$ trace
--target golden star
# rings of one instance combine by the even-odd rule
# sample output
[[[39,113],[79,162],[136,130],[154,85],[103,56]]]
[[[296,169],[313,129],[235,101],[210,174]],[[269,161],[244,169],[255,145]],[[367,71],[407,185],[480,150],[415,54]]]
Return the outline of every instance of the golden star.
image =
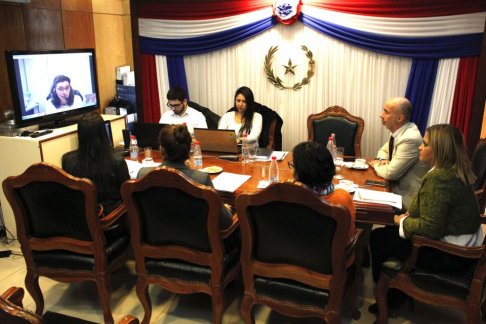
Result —
[[[295,75],[294,68],[298,66],[296,65],[292,65],[291,59],[289,58],[288,64],[287,66],[285,65],[281,65],[285,68],[285,72],[284,75],[290,72],[291,73],[294,75]]]

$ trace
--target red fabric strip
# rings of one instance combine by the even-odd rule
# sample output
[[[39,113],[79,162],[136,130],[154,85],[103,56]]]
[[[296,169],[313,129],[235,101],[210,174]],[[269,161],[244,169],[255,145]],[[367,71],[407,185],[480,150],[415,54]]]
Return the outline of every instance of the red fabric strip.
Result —
[[[467,138],[471,116],[475,83],[477,74],[478,56],[474,57],[461,58],[460,60],[455,90],[451,116],[450,123],[458,127],[463,133],[465,138]]]
[[[209,1],[189,2],[181,1],[156,4],[142,4],[138,5],[138,18],[144,18],[178,20],[191,20],[212,19],[225,17],[242,14],[273,6],[273,1],[267,0],[251,0],[247,1],[235,0],[216,0],[214,1]]]
[[[156,69],[155,56],[153,55],[140,53],[140,56],[142,75],[143,103],[143,121],[147,123],[159,123],[161,117],[159,96],[158,91],[157,68]]]

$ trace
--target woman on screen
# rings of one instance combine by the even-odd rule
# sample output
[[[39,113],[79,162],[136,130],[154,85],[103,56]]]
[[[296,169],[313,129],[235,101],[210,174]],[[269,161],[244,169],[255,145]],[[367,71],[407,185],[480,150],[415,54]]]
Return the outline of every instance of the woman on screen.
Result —
[[[61,109],[67,109],[81,107],[83,102],[83,99],[79,91],[71,89],[71,81],[69,77],[63,75],[59,75],[55,77],[51,87],[49,95],[47,96],[46,113],[48,114],[57,112]]]
[[[234,107],[222,117],[218,129],[234,129],[237,135],[237,142],[240,144],[244,134],[247,134],[247,138],[249,142],[257,142],[262,129],[262,117],[260,113],[255,112],[254,97],[251,89],[245,86],[238,89],[235,94]]]

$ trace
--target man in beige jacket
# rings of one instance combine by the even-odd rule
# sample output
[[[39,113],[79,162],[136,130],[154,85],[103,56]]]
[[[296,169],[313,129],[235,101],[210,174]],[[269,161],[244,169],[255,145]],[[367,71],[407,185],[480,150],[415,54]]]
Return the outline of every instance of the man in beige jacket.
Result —
[[[383,145],[378,152],[377,157],[381,160],[371,162],[370,164],[378,175],[383,178],[390,181],[393,193],[401,195],[403,204],[402,211],[406,211],[415,195],[418,191],[420,187],[422,177],[429,171],[430,167],[424,163],[419,161],[419,152],[418,148],[422,142],[422,137],[419,130],[415,124],[410,122],[412,111],[411,103],[406,98],[400,97],[387,99],[380,116],[383,125],[392,133],[388,142]]]

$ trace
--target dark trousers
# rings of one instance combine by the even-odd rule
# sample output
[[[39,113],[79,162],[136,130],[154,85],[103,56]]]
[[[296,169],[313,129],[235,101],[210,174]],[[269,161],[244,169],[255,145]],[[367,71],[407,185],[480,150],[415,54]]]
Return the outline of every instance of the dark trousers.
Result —
[[[411,240],[403,239],[399,236],[399,226],[387,226],[383,228],[378,228],[372,231],[370,237],[370,244],[373,280],[376,284],[380,278],[381,267],[382,263],[392,256],[404,261],[410,256],[412,249],[412,245]],[[421,269],[428,270],[435,272],[443,272],[461,270],[471,266],[474,261],[465,258],[459,257],[428,247],[424,247],[419,250],[416,266]]]

